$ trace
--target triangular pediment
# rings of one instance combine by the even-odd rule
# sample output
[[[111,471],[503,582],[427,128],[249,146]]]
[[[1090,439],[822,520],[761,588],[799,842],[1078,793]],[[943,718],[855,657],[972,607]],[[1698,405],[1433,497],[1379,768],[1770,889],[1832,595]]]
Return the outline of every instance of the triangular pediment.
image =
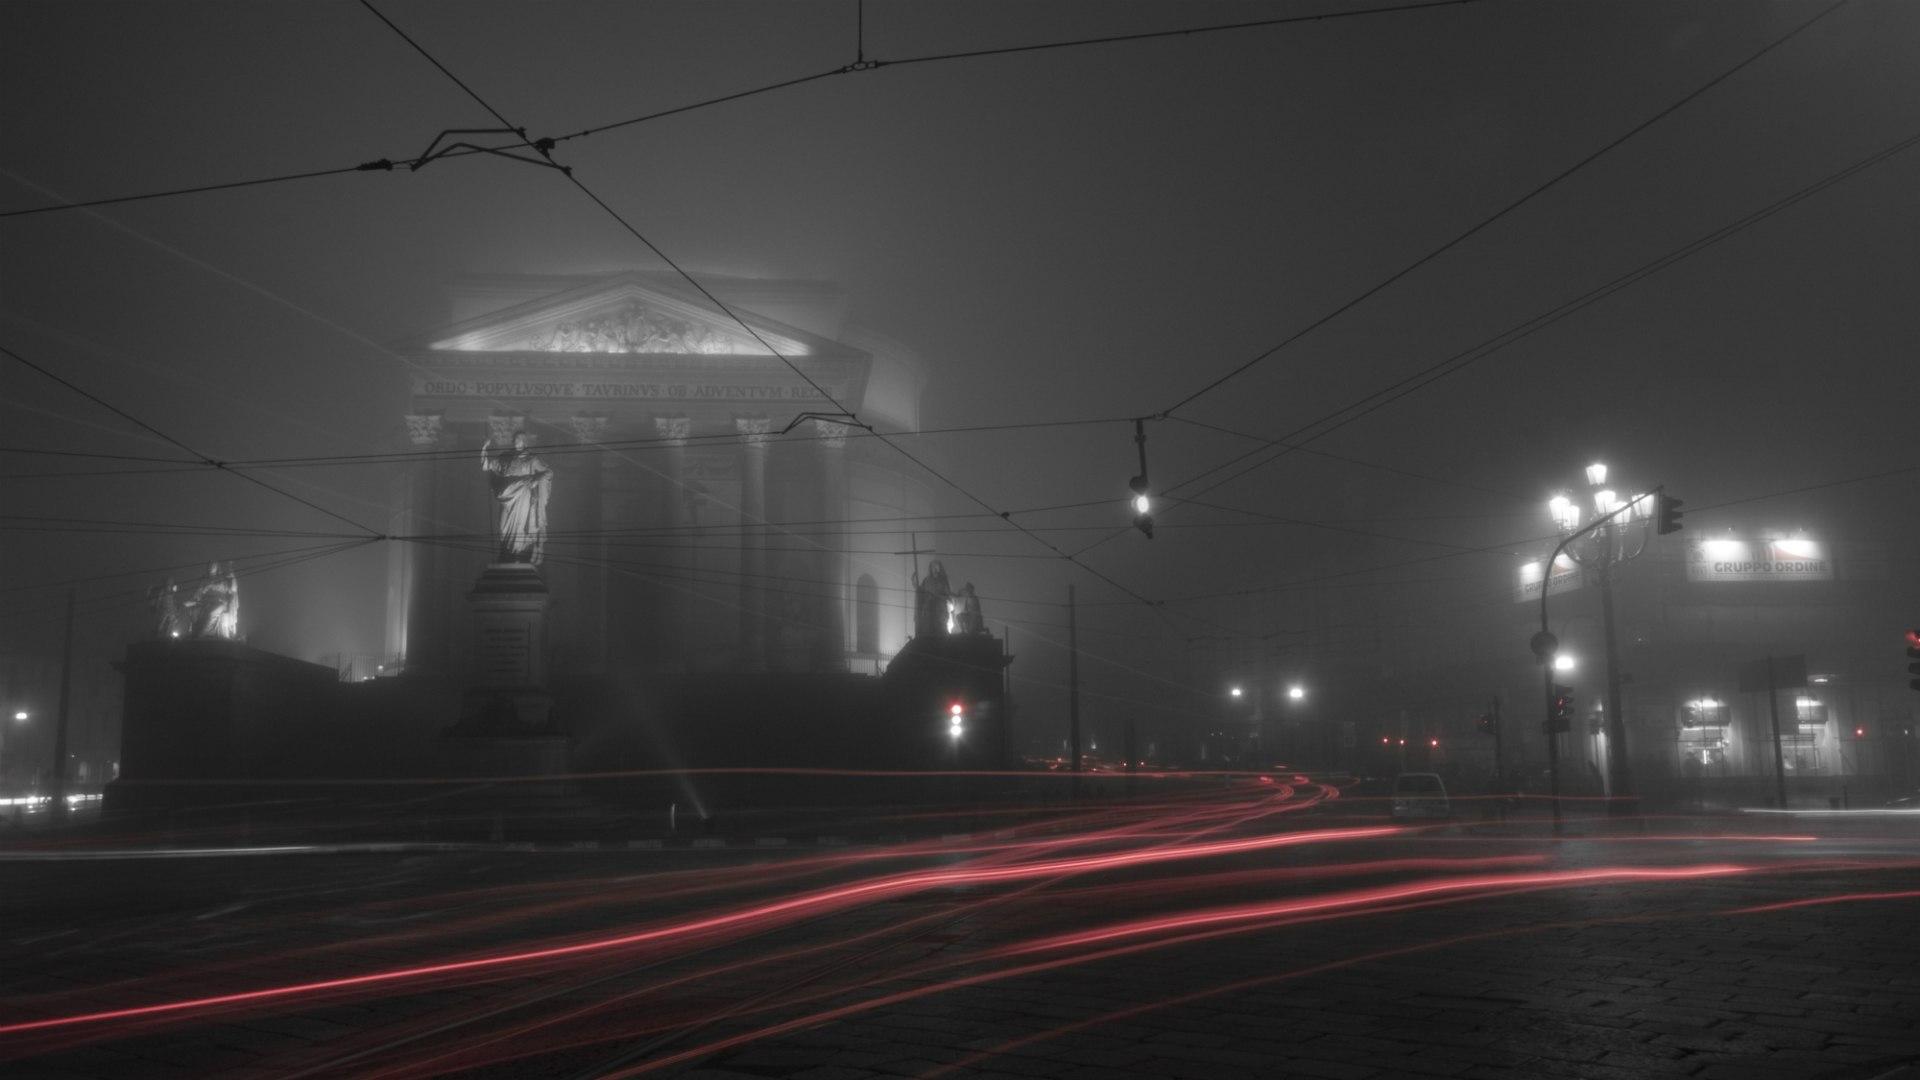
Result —
[[[700,299],[678,294],[632,275],[594,282],[462,322],[433,335],[427,347],[430,351],[768,356],[768,346],[787,358],[842,351],[814,335],[739,309],[733,309],[763,340],[757,340],[734,319]]]

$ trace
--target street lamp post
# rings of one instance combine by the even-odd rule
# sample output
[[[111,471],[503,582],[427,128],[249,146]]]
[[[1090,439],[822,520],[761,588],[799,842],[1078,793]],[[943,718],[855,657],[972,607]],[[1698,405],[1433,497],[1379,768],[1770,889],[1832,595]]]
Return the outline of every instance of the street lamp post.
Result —
[[[1653,497],[1649,494],[1634,495],[1623,503],[1607,485],[1608,468],[1600,462],[1586,467],[1587,486],[1593,507],[1593,516],[1583,527],[1580,503],[1562,494],[1549,501],[1549,513],[1565,535],[1547,564],[1547,576],[1542,585],[1542,630],[1546,630],[1546,600],[1553,562],[1563,550],[1582,568],[1594,571],[1600,586],[1606,669],[1606,711],[1608,784],[1613,812],[1624,813],[1632,793],[1623,710],[1620,701],[1620,673],[1612,587],[1613,569],[1641,555],[1647,546],[1649,524],[1653,516]]]

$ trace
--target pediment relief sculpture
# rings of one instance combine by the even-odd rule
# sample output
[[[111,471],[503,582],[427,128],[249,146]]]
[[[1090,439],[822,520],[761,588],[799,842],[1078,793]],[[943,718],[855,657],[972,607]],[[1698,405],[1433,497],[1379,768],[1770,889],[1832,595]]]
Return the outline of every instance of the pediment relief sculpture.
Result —
[[[527,351],[564,352],[715,354],[765,351],[756,343],[739,335],[726,334],[699,323],[650,309],[634,300],[615,309],[586,317],[565,320],[530,335],[524,347]]]

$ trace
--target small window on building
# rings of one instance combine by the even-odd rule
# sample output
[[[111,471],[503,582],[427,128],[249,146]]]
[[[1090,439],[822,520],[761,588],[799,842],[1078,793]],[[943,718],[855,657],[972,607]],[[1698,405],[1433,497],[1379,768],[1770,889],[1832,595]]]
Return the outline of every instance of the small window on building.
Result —
[[[1825,726],[1827,719],[1827,709],[1825,703],[1817,697],[1803,695],[1796,698],[1796,718],[1799,726],[1803,728],[1816,728]]]
[[[1727,707],[1723,701],[1709,697],[1703,697],[1686,702],[1682,712],[1681,721],[1683,727],[1691,728],[1726,727],[1729,722]]]

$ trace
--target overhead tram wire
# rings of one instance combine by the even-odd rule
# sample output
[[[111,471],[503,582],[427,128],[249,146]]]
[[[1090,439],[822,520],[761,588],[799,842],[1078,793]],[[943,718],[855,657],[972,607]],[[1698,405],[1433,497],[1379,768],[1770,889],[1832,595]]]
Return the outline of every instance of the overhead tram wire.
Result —
[[[1416,12],[1423,9],[1477,4],[1481,0],[1439,0],[1435,2],[1415,3],[1119,35],[1109,35],[1060,41],[904,57],[893,60],[866,60],[863,53],[856,62],[574,131],[554,138],[553,143],[566,142],[795,87],[829,78],[890,67],[903,67],[941,62],[1105,45],[1379,15]],[[424,159],[383,157],[351,165],[72,202],[57,203],[0,211],[0,219],[293,182],[360,172],[392,172],[424,165]],[[438,157],[467,157],[486,150],[454,150]],[[516,146],[532,148],[533,142],[524,140]]]
[[[228,472],[223,462],[201,453],[192,447],[47,368],[27,358],[8,346],[0,343],[0,352],[22,365],[189,454],[209,467]],[[373,539],[380,539],[383,534],[350,518],[245,472],[232,472],[239,478],[353,527]]]
[[[1269,443],[1178,483],[1172,490],[1185,487],[1259,453],[1278,447],[1276,452],[1194,493],[1204,494],[1288,454],[1291,442],[1314,440],[1447,377],[1567,317],[1663,271],[1864,171],[1920,144],[1920,131],[1916,131],[1853,163],[1736,220],[1700,236],[1555,307],[1516,324],[1476,344],[1329,413]]]
[[[1698,237],[1603,284],[1498,333],[1302,425],[1285,434],[1176,483],[1168,489],[1169,503],[1181,502],[1173,493],[1265,452],[1273,452],[1200,489],[1187,498],[1205,494],[1284,457],[1302,443],[1319,439],[1392,403],[1459,372],[1485,358],[1686,259],[1862,172],[1920,144],[1920,132],[1914,132],[1851,164],[1745,216]],[[1125,534],[1127,529],[1118,529],[1076,551],[1080,555]]]
[[[1720,73],[1617,138],[1602,146],[1547,181],[1445,243],[1423,255],[1365,291],[1239,366],[1190,394],[1159,414],[1161,418],[1184,419],[1172,416],[1173,412],[1215,389],[1293,344],[1318,328],[1375,295],[1507,214],[1551,188],[1592,162],[1674,112],[1801,33],[1845,5],[1849,0],[1838,1],[1731,67]],[[1467,353],[1461,353],[1377,391],[1275,439],[1267,441],[1265,446],[1252,448],[1173,485],[1166,490],[1168,495],[1232,466],[1276,447],[1278,451],[1220,481],[1201,489],[1197,494],[1205,494],[1236,478],[1294,452],[1302,444],[1318,439],[1384,405],[1450,374],[1480,358],[1476,356],[1462,361],[1458,367],[1446,370],[1447,365],[1461,360]],[[1784,203],[1789,205],[1819,189],[1905,148],[1904,142],[1873,157],[1792,196]],[[1077,550],[1075,555],[1084,554],[1128,532],[1123,527]],[[1516,332],[1517,326],[1474,347],[1496,349],[1510,342],[1494,345],[1501,337]],[[1596,296],[1582,304],[1580,297],[1568,303],[1579,305],[1561,313],[1566,315],[1602,297]],[[1395,393],[1403,385],[1421,379],[1409,390]],[[1344,413],[1361,408],[1355,415],[1333,422]],[[1512,339],[1516,341],[1534,331],[1528,330]],[[1390,395],[1372,405],[1366,404],[1383,395]],[[1548,325],[1562,316],[1556,315],[1541,326]],[[1426,376],[1437,369],[1446,369],[1431,377]],[[1776,210],[1770,209],[1762,212],[1766,217]],[[1734,232],[1746,226],[1735,223]],[[1322,430],[1313,430],[1323,424],[1331,424]],[[1633,282],[1627,281],[1620,288]]]
[[[786,355],[778,350],[755,328],[668,255],[581,180],[570,167],[562,166],[551,155],[553,140],[541,140],[531,144],[570,183],[652,253],[716,309],[728,317],[832,407],[855,424],[873,432],[882,444],[986,511],[991,512],[1056,555],[1148,607],[1156,606],[1149,598],[1102,571],[1081,562],[1060,547],[1012,519],[1010,512],[1001,511],[903,446],[859,420],[858,415]],[[360,3],[452,81],[506,129],[524,132],[461,80],[367,0]]]
[[[1503,554],[1506,550],[1557,539],[1560,534],[1556,532],[1523,537],[1497,544],[1399,561],[1247,588],[1170,597],[1164,602],[1169,605],[1205,600],[1250,596],[1320,584],[1328,581],[1455,558],[1471,554]],[[1718,509],[1920,473],[1920,463],[1735,498],[1689,508],[1689,513],[1701,513]],[[1097,601],[1080,606],[1111,606]]]
[[[149,578],[153,576],[189,572],[204,568],[211,561],[238,562],[253,559],[315,551],[338,546],[350,542],[343,540],[273,551],[222,557],[214,560],[198,559],[183,563],[177,563],[21,585],[0,587],[0,596],[47,590],[55,590],[124,578]],[[355,537],[350,543],[358,544],[362,539]]]
[[[1456,487],[1521,502],[1533,503],[1534,497],[1446,477],[1437,476],[1357,458],[1301,444],[1285,444],[1283,440],[1279,440],[1183,416],[1169,418],[1180,423],[1262,444],[1262,450],[1279,444],[1288,445],[1289,450],[1365,468],[1381,471],[1426,483]]]
[[[293,468],[405,463],[427,460],[464,459],[472,455],[470,450],[440,449],[407,449],[330,455],[299,455],[275,458],[241,459],[223,462],[226,468]],[[894,438],[1048,429],[1068,427],[1133,424],[1135,416],[1116,416],[912,429],[885,433]],[[689,443],[741,442],[750,437],[736,432],[713,432],[676,439],[661,436],[610,440],[589,444],[542,446],[541,455],[550,457],[607,450],[662,449]],[[29,447],[0,446],[0,454],[38,455],[205,467],[205,461],[154,455],[117,454]],[[788,433],[769,437],[770,441],[795,443],[880,437],[861,428],[837,436]]]
[[[604,566],[626,576],[686,593],[706,602],[728,608],[739,609],[739,602],[733,596],[704,593],[697,586],[733,584],[729,579],[745,576],[761,577],[770,575],[742,575],[732,571],[698,571],[718,574],[724,580],[708,581],[685,577],[685,568],[657,564],[595,559],[548,553],[551,562],[579,566]],[[1082,649],[1083,657],[1118,668],[1133,675],[1202,697],[1212,697],[1211,692],[1144,671],[1135,664]],[[1065,625],[1035,620],[995,616],[996,621],[1021,625],[1029,629],[1040,628],[1065,631]],[[788,588],[768,588],[768,592],[807,598],[819,598],[829,594],[812,590]],[[492,550],[488,545],[453,542],[441,544],[449,549],[480,553]],[[995,602],[1057,607],[1062,605],[1008,598],[982,597]],[[879,601],[882,606],[911,611],[913,604],[897,601]],[[775,578],[799,583],[832,584],[811,579]],[[1061,642],[1035,634],[1040,640],[1059,648],[1066,648]],[[650,569],[664,570],[666,574],[656,575],[643,572]],[[1137,638],[1137,632],[1124,635]]]
[[[376,542],[375,538],[367,537],[255,555],[232,556],[140,571],[120,572],[73,579],[69,581],[0,589],[1,594],[83,585],[92,582],[180,570],[184,572],[205,566],[210,561],[234,564],[253,559],[268,560],[235,570],[236,579],[244,579],[268,572],[363,548]],[[82,599],[83,615],[99,614],[148,602],[150,595],[148,586]],[[14,604],[0,610],[0,622],[15,618],[50,614],[63,608],[66,601],[62,598],[38,606]]]
[[[1380,281],[1269,348],[1195,390],[1158,414],[1165,418],[1267,360],[1324,325],[1375,296],[1504,217],[1527,204],[1787,42],[1845,5],[1849,0],[1838,0],[1834,3],[1615,138],[1606,143],[1470,227],[1398,269]]]

